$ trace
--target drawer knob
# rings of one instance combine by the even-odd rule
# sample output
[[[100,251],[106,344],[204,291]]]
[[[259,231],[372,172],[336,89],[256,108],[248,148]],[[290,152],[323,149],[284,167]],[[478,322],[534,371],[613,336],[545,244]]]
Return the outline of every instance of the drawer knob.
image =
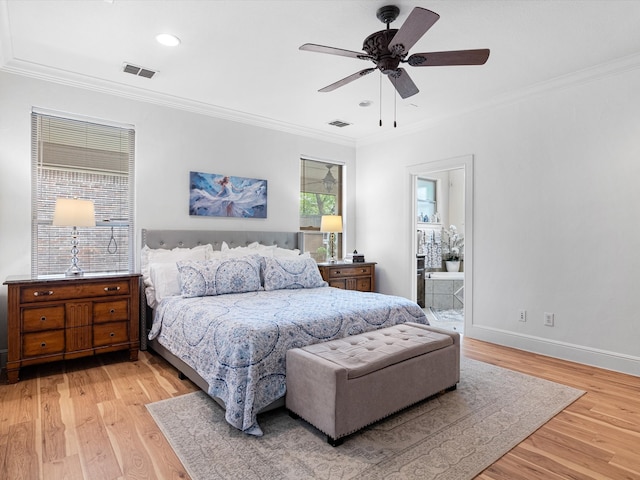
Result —
[[[111,308],[113,309],[110,309],[110,314],[114,314],[115,313],[115,309]]]
[[[109,287],[104,287],[104,291],[110,292],[111,291],[118,291],[120,290],[120,286],[113,286]]]
[[[39,319],[42,321],[46,321],[46,316],[43,316]]]
[[[33,293],[35,297],[36,296],[48,296],[53,295],[54,292],[50,290],[48,291],[36,291]]]
[[[113,333],[112,331],[109,335],[111,336],[109,337],[114,337],[115,335],[114,331]]]
[[[44,347],[42,348],[46,347],[46,342],[42,342],[41,345],[41,347]]]
[[[336,270],[335,273],[337,274],[341,274],[341,271],[340,270]]]

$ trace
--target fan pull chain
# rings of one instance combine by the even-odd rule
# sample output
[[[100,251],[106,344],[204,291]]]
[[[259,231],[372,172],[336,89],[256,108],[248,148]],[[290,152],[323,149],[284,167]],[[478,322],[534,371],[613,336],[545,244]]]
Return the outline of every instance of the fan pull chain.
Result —
[[[379,117],[379,126],[382,127],[382,73],[380,73],[379,78],[379,105],[379,112],[380,110]]]
[[[396,118],[397,116],[397,95],[398,97],[397,90],[394,96],[394,128],[398,127],[397,126]]]

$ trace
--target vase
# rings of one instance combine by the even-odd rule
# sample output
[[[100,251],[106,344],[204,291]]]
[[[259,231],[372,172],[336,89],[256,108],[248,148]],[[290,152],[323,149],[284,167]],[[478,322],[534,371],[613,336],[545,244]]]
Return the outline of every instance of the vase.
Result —
[[[447,272],[458,272],[460,267],[460,261],[453,261],[447,260],[449,261],[445,261],[446,267]]]

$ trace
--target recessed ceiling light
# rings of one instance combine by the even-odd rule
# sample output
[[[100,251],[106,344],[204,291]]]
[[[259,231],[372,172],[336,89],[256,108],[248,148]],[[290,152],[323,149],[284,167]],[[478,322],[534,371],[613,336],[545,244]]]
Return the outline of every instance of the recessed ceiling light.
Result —
[[[156,35],[156,40],[161,44],[167,46],[176,46],[180,44],[181,43],[179,38],[171,34],[163,33]]]
[[[359,103],[360,108],[361,107],[368,107],[374,103],[370,100],[364,100]]]

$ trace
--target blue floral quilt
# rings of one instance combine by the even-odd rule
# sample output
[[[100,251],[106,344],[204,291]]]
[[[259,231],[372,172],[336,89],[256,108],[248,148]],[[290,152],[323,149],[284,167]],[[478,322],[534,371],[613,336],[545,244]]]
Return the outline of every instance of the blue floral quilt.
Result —
[[[285,355],[287,350],[408,322],[428,323],[424,313],[417,304],[402,297],[322,287],[305,289],[262,291],[190,298],[169,297],[162,300],[156,310],[149,339],[157,338],[160,343],[192,367],[210,386],[208,393],[223,400],[226,407],[226,420],[233,426],[249,434],[263,435],[257,421],[257,412],[285,394]]]

